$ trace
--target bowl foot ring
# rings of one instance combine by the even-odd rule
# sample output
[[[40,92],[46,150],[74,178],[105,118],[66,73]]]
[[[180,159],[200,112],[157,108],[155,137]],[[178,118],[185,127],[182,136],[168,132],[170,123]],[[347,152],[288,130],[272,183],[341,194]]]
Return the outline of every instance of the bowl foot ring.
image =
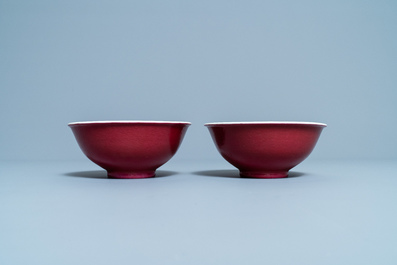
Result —
[[[134,172],[116,171],[109,171],[107,172],[108,178],[117,179],[135,179],[150,178],[155,176],[155,171],[143,172]]]
[[[280,178],[284,178],[288,177],[288,171],[267,172],[260,172],[244,171],[240,171],[240,176],[244,178],[263,178],[267,179]]]

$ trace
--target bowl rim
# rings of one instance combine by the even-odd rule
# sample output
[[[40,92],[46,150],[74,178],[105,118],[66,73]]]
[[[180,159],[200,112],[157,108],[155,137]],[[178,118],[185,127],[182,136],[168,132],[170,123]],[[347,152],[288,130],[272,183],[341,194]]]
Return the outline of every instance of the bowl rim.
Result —
[[[74,122],[68,123],[68,126],[82,125],[101,124],[158,124],[163,125],[174,124],[191,125],[191,123],[190,122],[180,121],[158,121],[140,120],[109,120],[105,121],[86,121]]]
[[[242,122],[217,122],[205,123],[204,126],[214,126],[233,125],[312,125],[316,126],[327,127],[327,124],[323,123],[315,122],[311,122],[293,121],[246,121]]]

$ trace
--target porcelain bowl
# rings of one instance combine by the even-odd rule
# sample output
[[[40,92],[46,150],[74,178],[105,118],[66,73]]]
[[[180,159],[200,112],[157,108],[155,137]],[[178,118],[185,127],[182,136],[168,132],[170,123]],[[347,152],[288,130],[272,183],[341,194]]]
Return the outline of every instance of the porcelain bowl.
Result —
[[[220,122],[204,124],[206,125],[218,150],[225,160],[239,169],[241,177],[264,178],[280,178],[288,176],[288,171],[300,163],[307,158],[314,148],[322,131],[326,124],[310,122]]]
[[[109,178],[143,178],[154,177],[156,169],[171,159],[178,149],[190,123],[186,122],[152,121],[94,121],[90,122],[74,122],[68,124],[72,131],[83,153],[92,161],[107,171]]]

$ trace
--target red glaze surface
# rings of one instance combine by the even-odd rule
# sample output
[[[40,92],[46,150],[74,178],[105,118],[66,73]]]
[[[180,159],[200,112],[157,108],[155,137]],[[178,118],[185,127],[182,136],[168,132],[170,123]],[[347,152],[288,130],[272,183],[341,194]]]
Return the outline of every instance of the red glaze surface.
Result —
[[[323,129],[326,125],[321,123],[265,122],[259,122],[255,123],[211,123],[206,125],[219,152],[226,160],[240,170],[240,175],[244,177],[263,178],[279,178],[288,176],[288,171],[308,157],[314,148]]]
[[[80,147],[84,154],[92,161],[101,167],[108,171],[108,178],[141,178],[154,177],[156,169],[168,161],[175,154],[181,143],[188,127],[191,123],[179,122],[151,122],[128,121],[124,122],[101,122],[73,123],[69,124]]]

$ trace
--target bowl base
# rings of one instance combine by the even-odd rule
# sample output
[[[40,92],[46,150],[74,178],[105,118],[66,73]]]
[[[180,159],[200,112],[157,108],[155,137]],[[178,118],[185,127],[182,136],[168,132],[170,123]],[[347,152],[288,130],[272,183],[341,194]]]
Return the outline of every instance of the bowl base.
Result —
[[[135,179],[150,178],[155,176],[155,171],[143,172],[133,172],[117,171],[113,171],[109,172],[109,171],[107,172],[108,178],[117,179]]]
[[[288,177],[288,171],[269,172],[260,172],[244,171],[240,171],[240,176],[246,178],[268,178],[266,179],[273,178],[284,178]]]

